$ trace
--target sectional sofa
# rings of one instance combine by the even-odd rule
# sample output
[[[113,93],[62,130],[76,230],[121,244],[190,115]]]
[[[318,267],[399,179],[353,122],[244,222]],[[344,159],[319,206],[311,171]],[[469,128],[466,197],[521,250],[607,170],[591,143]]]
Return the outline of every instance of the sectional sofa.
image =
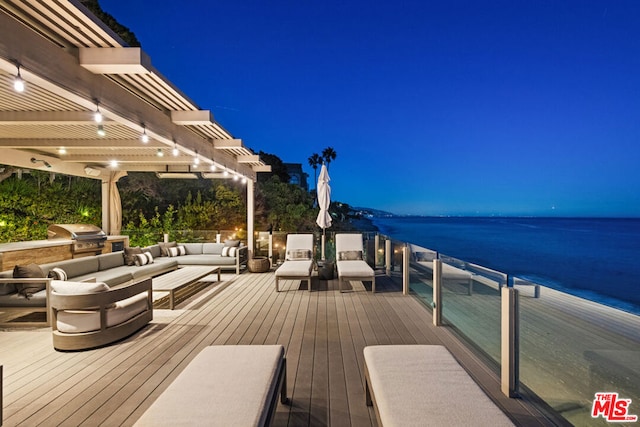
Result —
[[[239,274],[246,266],[248,255],[248,248],[241,245],[239,241],[229,241],[224,243],[161,243],[143,248],[127,248],[123,251],[73,259],[40,265],[41,274],[35,276],[61,278],[57,275],[60,269],[64,272],[64,280],[75,282],[91,281],[104,283],[111,288],[120,287],[168,272],[187,265],[205,265],[218,266],[225,270],[232,270]],[[0,311],[22,310],[26,308],[47,313],[48,324],[50,309],[47,298],[47,287],[52,280],[40,280],[36,278],[28,278],[18,279],[14,278],[14,270],[0,272]],[[135,262],[135,253],[149,252],[151,262]],[[24,287],[32,286],[29,292],[29,298],[19,291]],[[180,248],[178,251],[174,250],[175,256],[170,253],[170,248]]]

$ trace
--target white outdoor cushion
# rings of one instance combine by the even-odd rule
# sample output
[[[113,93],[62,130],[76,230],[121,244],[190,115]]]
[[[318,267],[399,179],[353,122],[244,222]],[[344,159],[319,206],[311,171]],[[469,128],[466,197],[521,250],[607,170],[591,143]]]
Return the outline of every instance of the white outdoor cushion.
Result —
[[[426,425],[469,426],[512,426],[511,421],[486,395],[453,357],[445,347],[437,345],[382,345],[365,347],[364,352],[365,362],[380,418],[379,423],[385,426],[422,426]]]
[[[312,267],[312,260],[289,260],[284,263],[276,270],[275,275],[278,276],[285,276],[306,277],[311,275]]]
[[[78,282],[58,280],[52,280],[51,287],[52,292],[59,294],[71,295],[88,294],[109,291],[110,289],[108,285],[102,282]]]
[[[265,425],[269,410],[267,400],[276,392],[278,367],[284,355],[284,348],[280,345],[224,345],[206,347],[194,358],[135,424],[137,426],[222,426],[226,427],[239,426],[260,426]]]
[[[349,277],[362,277],[369,276],[373,277],[374,273],[373,269],[364,261],[356,260],[350,260],[346,261],[337,261],[337,268],[340,276]]]
[[[99,310],[66,310],[58,312],[56,325],[58,330],[65,333],[79,333],[100,330],[100,314]],[[147,310],[148,306],[147,297],[147,293],[142,293],[120,301],[116,302],[112,308],[107,309],[106,314],[106,326],[109,327],[120,324]]]
[[[288,252],[299,249],[313,251],[313,234],[287,234],[286,251]]]

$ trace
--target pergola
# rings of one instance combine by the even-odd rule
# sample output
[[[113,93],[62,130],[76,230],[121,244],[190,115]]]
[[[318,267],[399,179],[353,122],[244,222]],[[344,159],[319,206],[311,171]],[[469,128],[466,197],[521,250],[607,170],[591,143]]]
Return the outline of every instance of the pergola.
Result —
[[[77,0],[1,0],[0,5],[0,130],[1,164],[102,180],[102,228],[109,234],[119,234],[121,218],[116,182],[129,171],[154,172],[164,178],[236,178],[247,184],[247,230],[249,248],[253,249],[254,184],[257,173],[271,171],[260,158],[216,122],[210,111],[201,109],[153,67],[150,59],[141,48],[128,46]],[[25,91],[16,91],[14,84],[17,76],[24,81]],[[103,122],[97,122],[94,114],[99,111]]]

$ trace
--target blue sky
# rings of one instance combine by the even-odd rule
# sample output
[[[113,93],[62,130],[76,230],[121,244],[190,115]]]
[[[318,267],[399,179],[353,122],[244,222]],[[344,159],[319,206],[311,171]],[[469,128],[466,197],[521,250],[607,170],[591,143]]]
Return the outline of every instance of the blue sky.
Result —
[[[372,207],[400,214],[472,215],[640,216],[640,3],[634,0],[532,1],[412,1],[228,1],[146,2],[99,0],[103,8],[136,34],[155,67],[200,106],[213,112],[215,119],[248,147],[279,155],[285,162],[302,163],[313,182],[314,172],[306,162],[310,155],[332,145],[338,155],[330,167],[332,198],[356,206]]]

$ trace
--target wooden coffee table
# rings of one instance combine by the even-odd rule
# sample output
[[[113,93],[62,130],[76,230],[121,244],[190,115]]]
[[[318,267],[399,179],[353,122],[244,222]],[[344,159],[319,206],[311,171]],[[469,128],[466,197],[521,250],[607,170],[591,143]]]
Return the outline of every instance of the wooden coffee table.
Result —
[[[217,272],[219,282],[221,280],[220,271],[220,267],[204,266],[186,266],[173,271],[153,278],[152,281],[152,290],[169,292],[169,306],[172,311],[174,308],[174,299],[175,291],[195,283],[207,275]]]

